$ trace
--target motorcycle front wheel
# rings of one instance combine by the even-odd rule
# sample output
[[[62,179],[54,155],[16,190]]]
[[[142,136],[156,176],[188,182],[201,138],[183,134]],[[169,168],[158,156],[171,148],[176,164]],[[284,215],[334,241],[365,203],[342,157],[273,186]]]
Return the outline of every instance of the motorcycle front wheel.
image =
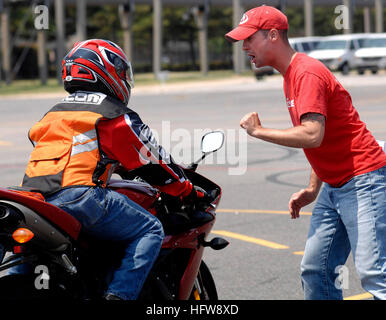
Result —
[[[215,284],[214,280],[209,269],[203,260],[202,261],[196,278],[194,284],[189,300],[218,300],[217,290]]]

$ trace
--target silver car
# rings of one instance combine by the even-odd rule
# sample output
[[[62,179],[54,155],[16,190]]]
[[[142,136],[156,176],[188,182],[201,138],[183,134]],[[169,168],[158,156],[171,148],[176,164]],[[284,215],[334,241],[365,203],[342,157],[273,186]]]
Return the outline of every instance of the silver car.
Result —
[[[386,33],[381,33],[379,34],[373,34],[367,39],[363,42],[362,48],[356,51],[354,56],[355,56],[354,64],[359,74],[363,74],[366,69],[370,70],[374,75],[378,70],[386,68]]]
[[[330,70],[335,71],[340,71],[344,74],[348,74],[350,70],[354,68],[354,53],[362,47],[364,41],[368,38],[369,34],[349,34],[345,35],[339,35],[329,36],[322,39],[319,43],[314,50],[309,53],[309,56],[319,60],[327,66]]]

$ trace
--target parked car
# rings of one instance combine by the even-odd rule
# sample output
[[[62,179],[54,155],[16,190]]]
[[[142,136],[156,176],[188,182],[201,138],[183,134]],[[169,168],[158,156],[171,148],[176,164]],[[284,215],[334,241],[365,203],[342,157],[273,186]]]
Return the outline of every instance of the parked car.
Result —
[[[266,75],[271,75],[278,72],[277,70],[270,66],[266,66],[257,68],[254,63],[251,62],[251,68],[257,80],[263,79],[262,78]]]
[[[373,34],[363,42],[362,48],[356,51],[355,54],[354,64],[359,74],[363,74],[367,68],[374,74],[380,69],[386,68],[386,33],[379,33]]]
[[[323,37],[297,37],[295,38],[289,38],[289,42],[293,49],[297,51],[298,52],[302,52],[307,54],[313,50],[314,50]]]
[[[349,34],[345,35],[335,35],[322,38],[314,50],[309,53],[309,57],[310,56],[319,60],[325,64],[330,70],[335,71],[340,71],[344,74],[348,74],[351,69],[354,69],[354,60],[355,58],[354,53],[363,46],[363,42],[369,37],[369,34]]]
[[[308,54],[309,52],[315,48],[315,47],[319,42],[321,38],[322,37],[298,37],[296,38],[289,38],[289,42],[293,49],[299,52],[302,52]],[[271,75],[279,72],[273,68],[269,66],[259,67],[261,68],[256,68],[254,64],[252,63],[251,62],[251,67],[253,71],[255,76],[258,80],[262,78],[263,78],[264,75]]]

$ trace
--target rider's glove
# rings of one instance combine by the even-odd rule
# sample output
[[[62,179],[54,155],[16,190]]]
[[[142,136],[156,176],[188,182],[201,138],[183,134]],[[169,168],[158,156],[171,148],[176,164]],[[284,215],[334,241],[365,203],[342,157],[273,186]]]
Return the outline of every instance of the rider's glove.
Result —
[[[194,203],[198,201],[205,201],[208,197],[208,196],[205,190],[200,187],[196,186],[195,185],[189,195],[183,198],[183,202],[186,203]]]

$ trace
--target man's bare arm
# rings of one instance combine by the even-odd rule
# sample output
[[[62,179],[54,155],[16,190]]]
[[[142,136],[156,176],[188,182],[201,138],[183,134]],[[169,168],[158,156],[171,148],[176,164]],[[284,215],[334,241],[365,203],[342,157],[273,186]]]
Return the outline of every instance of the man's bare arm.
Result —
[[[295,219],[299,217],[301,208],[311,203],[316,199],[322,184],[322,182],[316,174],[313,169],[311,169],[310,178],[309,184],[307,188],[303,189],[298,192],[293,194],[290,199],[288,205],[290,214],[292,219]]]
[[[261,124],[260,120],[256,112],[253,112],[243,117],[239,124],[247,130],[248,134],[259,139],[269,142],[289,147],[300,148],[315,148],[320,146],[323,140],[325,127],[325,118],[322,114],[314,113],[306,113],[301,118],[301,124],[292,128],[286,129],[274,129],[264,128]]]

